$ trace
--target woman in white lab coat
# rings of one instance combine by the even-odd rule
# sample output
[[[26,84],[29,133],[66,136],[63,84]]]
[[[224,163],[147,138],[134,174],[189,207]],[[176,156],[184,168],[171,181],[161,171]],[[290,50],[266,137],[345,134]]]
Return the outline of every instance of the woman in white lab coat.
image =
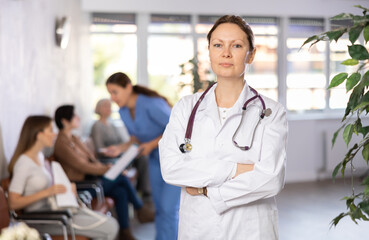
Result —
[[[182,98],[173,108],[170,119],[159,145],[162,176],[167,183],[182,187],[179,216],[179,239],[215,239],[273,240],[278,239],[278,214],[274,196],[278,194],[284,185],[287,133],[287,123],[285,110],[282,105],[264,96],[248,101],[245,111],[241,110],[246,102],[257,94],[247,85],[245,74],[246,66],[252,62],[256,52],[252,30],[242,18],[228,15],[219,18],[208,34],[209,54],[212,68],[217,77],[217,84],[213,85],[198,106],[194,119],[190,143],[192,147],[183,144],[186,130],[191,113],[202,93],[199,93]],[[242,150],[238,146],[249,146],[250,150]]]

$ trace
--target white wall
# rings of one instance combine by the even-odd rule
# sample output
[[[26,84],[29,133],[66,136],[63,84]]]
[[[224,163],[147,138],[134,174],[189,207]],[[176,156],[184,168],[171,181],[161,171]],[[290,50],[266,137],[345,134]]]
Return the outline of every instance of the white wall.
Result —
[[[85,11],[110,12],[137,12],[187,14],[210,14],[221,15],[230,13],[254,16],[316,16],[332,16],[345,11],[352,11],[352,6],[358,4],[369,6],[367,0],[280,0],[229,0],[225,1],[213,0],[188,0],[184,1],[174,0],[154,0],[150,1],[144,0],[82,0],[82,6]],[[361,13],[357,9],[356,13]]]
[[[88,32],[89,23],[88,14],[81,12],[80,0],[0,0],[0,122],[3,134],[5,155],[8,160],[13,153],[23,121],[30,114],[46,114],[52,116],[57,106],[66,103],[75,103],[80,115],[90,117],[92,107],[89,101],[93,82]],[[64,51],[55,45],[54,33],[55,19],[66,15],[71,18],[72,28],[70,41],[68,47]]]

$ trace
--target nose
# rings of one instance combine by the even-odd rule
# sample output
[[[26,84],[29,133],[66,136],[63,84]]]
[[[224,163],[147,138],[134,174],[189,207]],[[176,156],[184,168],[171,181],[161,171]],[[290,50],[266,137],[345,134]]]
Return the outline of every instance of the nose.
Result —
[[[223,51],[223,57],[228,58],[229,58],[233,55],[231,55],[230,47],[228,46],[226,46]]]

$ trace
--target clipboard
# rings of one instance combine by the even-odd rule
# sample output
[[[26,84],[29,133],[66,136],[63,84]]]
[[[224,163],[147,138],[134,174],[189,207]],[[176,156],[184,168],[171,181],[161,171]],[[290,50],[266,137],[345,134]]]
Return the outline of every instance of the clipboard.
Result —
[[[66,192],[61,194],[57,194],[55,197],[57,206],[60,208],[69,207],[79,207],[77,200],[73,192],[71,183],[69,180],[62,167],[59,162],[53,161],[51,163],[51,169],[53,176],[54,184],[61,184],[65,186],[67,190]]]
[[[116,179],[123,171],[134,159],[139,153],[138,146],[134,144],[127,149],[127,150],[116,162],[104,175],[105,178],[112,181]]]

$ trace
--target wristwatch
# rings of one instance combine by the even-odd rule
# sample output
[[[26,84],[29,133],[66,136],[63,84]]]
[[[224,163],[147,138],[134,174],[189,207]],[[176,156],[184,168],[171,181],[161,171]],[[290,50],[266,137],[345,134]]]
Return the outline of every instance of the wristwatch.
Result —
[[[207,188],[205,187],[201,188],[197,188],[198,195],[199,194],[201,194],[206,196],[207,198]]]

